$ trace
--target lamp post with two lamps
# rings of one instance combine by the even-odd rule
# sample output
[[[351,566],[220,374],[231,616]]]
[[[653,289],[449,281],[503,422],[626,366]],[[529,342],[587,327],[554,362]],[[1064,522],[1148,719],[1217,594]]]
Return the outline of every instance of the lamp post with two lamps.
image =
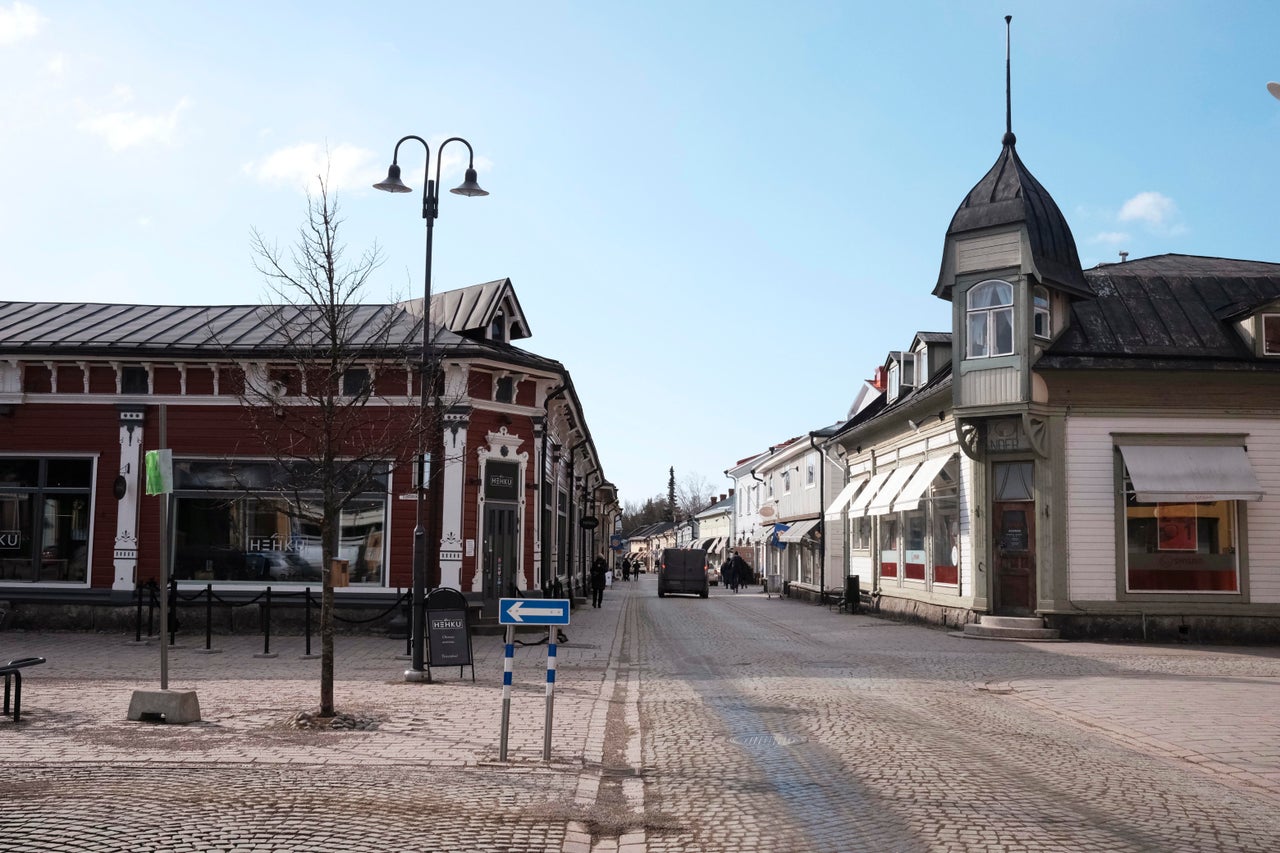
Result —
[[[427,498],[435,498],[439,493],[432,488],[426,440],[435,438],[439,430],[428,428],[428,424],[439,424],[439,398],[436,389],[437,376],[432,369],[433,357],[431,321],[433,229],[438,213],[438,188],[444,149],[451,143],[459,142],[466,146],[469,160],[463,183],[450,192],[465,196],[484,196],[489,194],[477,184],[473,150],[469,142],[459,137],[452,137],[441,142],[436,150],[436,178],[430,179],[431,146],[417,135],[408,135],[398,141],[393,152],[393,161],[384,180],[373,185],[375,189],[396,193],[410,193],[413,189],[402,182],[398,160],[399,147],[406,141],[415,140],[423,145],[426,153],[422,214],[426,224],[426,238],[420,390],[420,422],[418,432],[416,511],[412,558],[411,629],[411,668],[405,672],[405,681],[431,681],[425,662],[425,603],[428,565],[437,562],[439,535],[435,530],[428,536],[426,525],[428,515]],[[440,515],[438,503],[432,499],[428,514],[433,528]],[[433,397],[434,409],[429,406],[429,392]]]

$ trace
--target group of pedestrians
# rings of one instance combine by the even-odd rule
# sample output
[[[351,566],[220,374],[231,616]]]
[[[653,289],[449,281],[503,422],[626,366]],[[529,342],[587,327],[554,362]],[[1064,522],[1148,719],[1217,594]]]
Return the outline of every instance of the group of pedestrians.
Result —
[[[726,588],[730,588],[735,593],[739,592],[740,586],[746,586],[750,579],[750,568],[738,553],[734,552],[731,557],[727,558],[721,568],[721,578]]]
[[[591,564],[590,575],[592,594],[592,606],[597,608],[602,606],[604,590],[612,585],[613,571],[609,567],[603,551],[599,551]],[[629,581],[632,574],[632,566],[629,558],[624,558],[621,564],[621,580]]]

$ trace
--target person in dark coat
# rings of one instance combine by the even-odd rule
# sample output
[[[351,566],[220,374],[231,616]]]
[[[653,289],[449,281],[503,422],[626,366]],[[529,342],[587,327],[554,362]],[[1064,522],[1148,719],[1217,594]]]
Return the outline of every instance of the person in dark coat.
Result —
[[[593,607],[598,608],[602,606],[603,596],[607,583],[608,564],[602,552],[599,552],[592,563],[590,573],[591,584],[593,595]]]
[[[731,560],[731,573],[734,580],[734,591],[737,592],[739,585],[745,584],[750,572],[750,568],[736,551]]]
[[[727,560],[722,570],[722,579],[726,588],[730,588],[736,593],[738,589],[738,568],[733,558]]]

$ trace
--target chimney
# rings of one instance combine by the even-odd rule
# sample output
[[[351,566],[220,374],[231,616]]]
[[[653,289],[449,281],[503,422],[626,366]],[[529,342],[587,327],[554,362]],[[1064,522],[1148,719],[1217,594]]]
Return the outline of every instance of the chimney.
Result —
[[[884,391],[887,387],[887,369],[883,366],[878,366],[875,370],[874,378],[870,382],[877,391]]]
[[[735,491],[735,490],[731,488],[731,489],[728,490],[728,497],[732,497],[734,495]]]

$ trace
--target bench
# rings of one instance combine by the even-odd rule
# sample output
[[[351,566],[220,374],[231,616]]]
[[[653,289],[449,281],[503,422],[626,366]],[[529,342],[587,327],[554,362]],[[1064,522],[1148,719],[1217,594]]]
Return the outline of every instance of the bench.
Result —
[[[0,673],[3,673],[5,680],[3,712],[7,715],[10,711],[11,681],[13,682],[13,716],[15,724],[20,721],[20,715],[22,684],[22,668],[46,663],[46,659],[42,657],[27,657],[11,660],[0,668]]]

